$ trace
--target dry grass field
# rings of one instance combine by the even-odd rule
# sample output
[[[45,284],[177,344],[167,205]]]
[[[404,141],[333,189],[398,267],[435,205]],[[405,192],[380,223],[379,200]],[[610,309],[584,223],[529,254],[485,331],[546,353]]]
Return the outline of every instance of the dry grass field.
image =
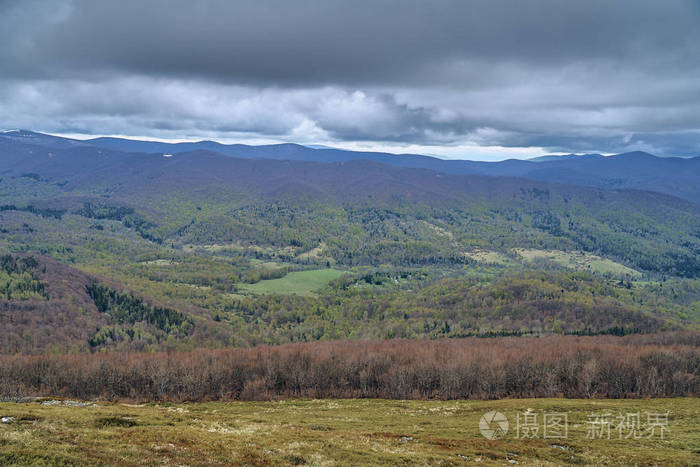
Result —
[[[687,465],[700,463],[700,402],[695,397],[674,399],[581,400],[561,399],[517,399],[490,401],[404,401],[341,399],[175,404],[162,403],[145,405],[51,401],[20,403],[0,403],[0,457],[1,465],[344,465],[536,465],[589,464],[635,465]],[[480,432],[479,421],[487,411],[499,411],[508,418],[509,428],[503,439],[487,440]],[[550,423],[546,439],[544,434],[546,414],[563,414],[567,415],[566,438]],[[640,424],[637,430],[632,422],[620,433],[615,419],[621,414],[627,420],[627,414],[640,415]],[[597,425],[602,414],[609,414],[610,440],[604,425]],[[536,416],[525,423],[524,414],[529,408]],[[649,422],[657,424],[653,434]],[[667,419],[656,416],[668,413]],[[525,439],[525,432],[534,437]]]

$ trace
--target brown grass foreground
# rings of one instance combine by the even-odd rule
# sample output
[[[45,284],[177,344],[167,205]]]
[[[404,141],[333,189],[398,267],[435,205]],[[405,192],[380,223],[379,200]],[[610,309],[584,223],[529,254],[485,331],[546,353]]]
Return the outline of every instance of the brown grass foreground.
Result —
[[[322,342],[242,349],[198,350],[180,353],[111,353],[52,356],[0,356],[0,398],[9,399],[31,396],[59,396],[86,399],[161,401],[261,400],[294,397],[337,398],[442,399],[484,399],[533,397],[602,398],[696,396],[700,393],[700,333],[687,332],[619,337],[552,336],[537,338],[477,338],[411,341],[407,340]]]

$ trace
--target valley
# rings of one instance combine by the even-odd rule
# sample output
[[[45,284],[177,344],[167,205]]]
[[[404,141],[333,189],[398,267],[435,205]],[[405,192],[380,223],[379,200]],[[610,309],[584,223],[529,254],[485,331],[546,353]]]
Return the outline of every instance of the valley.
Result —
[[[85,274],[82,284],[97,283],[124,294],[134,294],[148,306],[170,310],[191,320],[190,332],[151,328],[153,324],[117,323],[110,317],[96,328],[53,340],[54,349],[179,349],[350,338],[427,337],[658,332],[664,330],[697,329],[700,321],[700,207],[659,193],[600,189],[511,178],[452,174],[395,167],[358,160],[330,163],[260,159],[238,159],[210,152],[176,153],[172,158],[91,147],[48,147],[0,137],[4,150],[0,198],[2,229],[0,249],[14,258],[30,257],[42,264],[52,257],[71,269],[68,274]],[[74,307],[58,298],[67,292],[56,292],[45,297],[22,296],[6,299],[3,306],[10,310],[43,306]],[[43,351],[24,331],[31,320],[14,324],[4,343],[17,351]],[[31,276],[45,289],[65,290],[50,273]],[[16,279],[5,278],[6,288]]]
[[[421,466],[700,465],[700,48],[700,1],[418,0],[290,1],[171,0],[0,0],[0,466]]]

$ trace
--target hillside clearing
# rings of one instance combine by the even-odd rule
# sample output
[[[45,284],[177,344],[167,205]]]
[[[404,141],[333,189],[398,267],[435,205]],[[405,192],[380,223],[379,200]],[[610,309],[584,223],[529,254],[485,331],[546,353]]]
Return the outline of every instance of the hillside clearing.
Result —
[[[624,275],[632,277],[641,277],[640,272],[609,259],[588,253],[580,252],[569,252],[557,250],[515,249],[514,251],[527,262],[542,259],[548,260],[570,269],[584,270],[601,274]]]
[[[253,284],[246,284],[242,285],[243,290],[256,294],[283,294],[312,295],[316,291],[327,285],[331,281],[338,278],[346,272],[330,268],[315,270],[290,272],[280,279],[263,280]]]

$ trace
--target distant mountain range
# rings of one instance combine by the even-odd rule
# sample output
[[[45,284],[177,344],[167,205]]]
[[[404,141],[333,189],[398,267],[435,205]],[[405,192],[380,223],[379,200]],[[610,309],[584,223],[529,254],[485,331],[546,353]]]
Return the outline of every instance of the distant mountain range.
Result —
[[[598,154],[547,156],[526,160],[511,159],[499,162],[486,162],[463,160],[445,160],[423,155],[407,154],[398,155],[378,152],[362,152],[328,148],[317,148],[294,144],[281,144],[254,146],[239,144],[226,145],[212,141],[169,143],[104,137],[87,140],[65,138],[24,130],[6,130],[0,134],[2,140],[61,149],[96,147],[116,151],[134,153],[178,154],[195,151],[210,151],[232,157],[246,159],[266,159],[334,163],[355,160],[364,160],[397,167],[426,169],[448,174],[504,176],[609,189],[635,189],[659,192],[679,197],[700,204],[700,157],[690,158],[662,158],[640,151],[608,156]]]

